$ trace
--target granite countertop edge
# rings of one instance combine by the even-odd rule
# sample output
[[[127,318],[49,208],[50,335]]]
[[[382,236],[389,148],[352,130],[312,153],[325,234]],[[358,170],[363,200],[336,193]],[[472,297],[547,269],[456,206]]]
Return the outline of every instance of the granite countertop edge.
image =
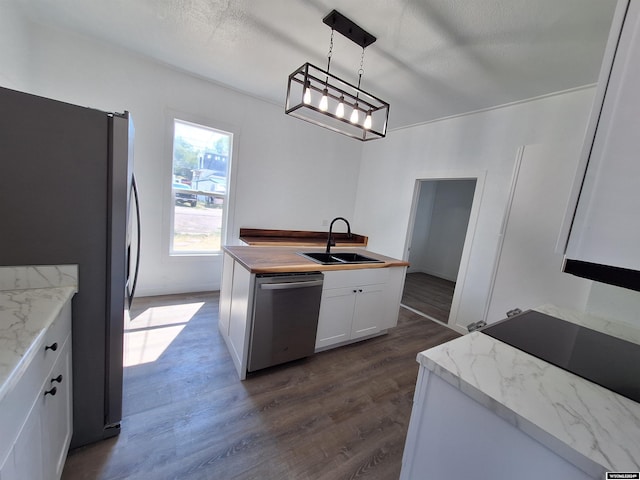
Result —
[[[77,292],[77,288],[73,286],[38,288],[0,291],[0,348],[2,355],[0,363],[0,402],[12,390],[19,381],[39,349],[44,340],[45,332],[58,316],[64,306]],[[24,315],[24,306],[28,304],[28,313]]]

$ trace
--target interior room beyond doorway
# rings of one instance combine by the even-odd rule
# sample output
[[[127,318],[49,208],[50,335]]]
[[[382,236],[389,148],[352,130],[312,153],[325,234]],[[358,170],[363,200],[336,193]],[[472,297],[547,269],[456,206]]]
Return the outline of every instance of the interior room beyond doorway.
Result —
[[[421,180],[417,184],[417,193],[411,233],[411,240],[408,251],[408,260],[411,265],[408,269],[403,293],[402,304],[431,319],[447,324],[449,320],[458,274],[460,267],[476,186],[476,179],[454,179]]]

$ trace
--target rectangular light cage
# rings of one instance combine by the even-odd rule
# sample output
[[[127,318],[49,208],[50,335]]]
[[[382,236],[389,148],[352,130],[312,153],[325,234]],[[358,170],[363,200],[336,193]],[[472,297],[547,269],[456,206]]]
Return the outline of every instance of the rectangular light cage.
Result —
[[[387,128],[389,109],[389,104],[349,83],[309,63],[306,63],[289,75],[286,100],[285,113],[306,121],[362,141],[366,141],[385,137]],[[339,106],[341,102],[343,106],[341,113]],[[323,106],[323,96],[327,96]],[[354,110],[358,113],[353,115]]]

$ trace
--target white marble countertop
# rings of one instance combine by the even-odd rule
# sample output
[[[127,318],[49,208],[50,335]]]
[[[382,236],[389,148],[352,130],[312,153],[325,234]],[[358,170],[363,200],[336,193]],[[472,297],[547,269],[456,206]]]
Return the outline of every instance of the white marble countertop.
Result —
[[[77,266],[67,266],[17,267],[0,267],[0,401],[13,388],[28,366],[45,334],[46,330],[56,318],[65,304],[77,291]]]
[[[472,333],[417,354],[419,363],[493,412],[595,478],[604,478],[606,471],[640,471],[640,404],[492,338],[479,332]],[[595,328],[598,321],[596,317],[587,316],[584,326],[600,330],[614,329],[616,336],[632,341],[637,332],[632,328],[611,326],[606,322],[599,328]],[[548,306],[535,309],[576,323],[583,323],[580,314]]]

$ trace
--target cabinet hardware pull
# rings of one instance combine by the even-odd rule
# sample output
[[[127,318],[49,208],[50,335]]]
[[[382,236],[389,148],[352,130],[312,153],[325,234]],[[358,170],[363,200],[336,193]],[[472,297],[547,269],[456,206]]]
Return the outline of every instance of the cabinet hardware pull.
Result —
[[[57,392],[57,387],[54,386],[54,387],[49,390],[44,392],[44,394],[45,396],[49,394],[53,396],[55,396]]]
[[[62,374],[60,374],[56,377],[51,379],[51,383],[55,382],[60,383],[62,382],[63,378]]]
[[[361,289],[359,289],[359,292],[361,293],[364,291]]]
[[[321,279],[316,281],[304,281],[296,282],[274,283],[265,283],[260,285],[260,289],[267,290],[280,290],[285,289],[304,288],[320,286],[324,283]]]
[[[57,342],[54,342],[52,345],[48,346],[45,347],[45,351],[49,350],[49,349],[55,352],[57,350],[58,346]]]

